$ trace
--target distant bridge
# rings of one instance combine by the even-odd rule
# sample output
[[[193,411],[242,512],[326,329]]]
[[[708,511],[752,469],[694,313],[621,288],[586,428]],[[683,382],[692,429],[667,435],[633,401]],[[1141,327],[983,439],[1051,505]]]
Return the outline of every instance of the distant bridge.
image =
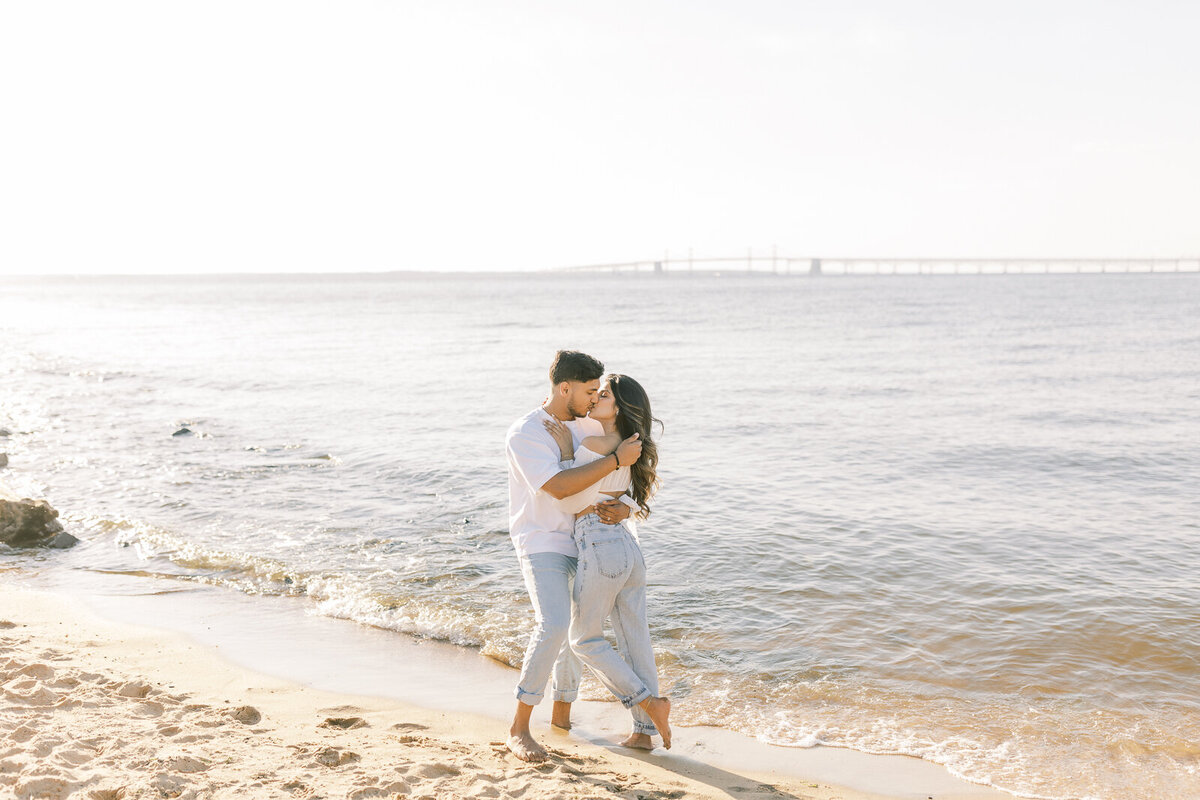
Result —
[[[748,253],[742,256],[714,257],[672,256],[667,252],[662,259],[564,267],[554,270],[562,272],[665,273],[815,275],[929,275],[1139,273],[1200,273],[1200,257],[1167,258],[863,258],[797,257]]]

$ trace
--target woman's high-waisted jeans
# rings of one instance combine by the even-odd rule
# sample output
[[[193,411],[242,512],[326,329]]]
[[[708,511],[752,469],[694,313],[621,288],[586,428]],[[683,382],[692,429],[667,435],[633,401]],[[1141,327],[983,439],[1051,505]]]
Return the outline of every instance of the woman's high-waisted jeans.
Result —
[[[657,672],[646,615],[646,568],[638,543],[623,524],[606,525],[593,513],[576,519],[574,535],[579,554],[573,592],[574,601],[569,635],[571,648],[597,675],[601,681],[634,714],[634,732],[654,735],[656,728],[638,704],[658,692]],[[603,632],[605,618],[610,618],[620,653],[613,649]]]

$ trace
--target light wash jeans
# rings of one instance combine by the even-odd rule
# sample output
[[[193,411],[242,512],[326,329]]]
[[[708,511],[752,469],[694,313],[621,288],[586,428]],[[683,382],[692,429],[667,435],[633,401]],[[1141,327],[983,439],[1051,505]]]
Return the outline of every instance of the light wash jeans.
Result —
[[[606,525],[593,512],[576,520],[574,535],[579,552],[578,567],[573,594],[575,600],[570,627],[570,645],[582,660],[634,716],[634,732],[654,735],[656,728],[638,704],[658,692],[657,672],[646,615],[646,568],[638,543],[623,524]],[[603,633],[605,618],[610,619],[620,652],[615,651]]]
[[[534,707],[542,700],[547,681],[553,672],[553,696],[555,701],[574,702],[577,697],[583,666],[568,644],[568,634],[571,617],[572,593],[571,581],[576,576],[577,558],[548,552],[519,557],[523,575],[536,616],[536,623],[524,656],[519,682],[514,694],[520,702]]]

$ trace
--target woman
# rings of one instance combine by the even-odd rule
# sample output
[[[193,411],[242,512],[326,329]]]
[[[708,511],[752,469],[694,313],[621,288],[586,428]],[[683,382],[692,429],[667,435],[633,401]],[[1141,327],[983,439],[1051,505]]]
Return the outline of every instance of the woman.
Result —
[[[574,535],[579,554],[574,586],[570,637],[571,647],[634,716],[634,731],[622,745],[649,750],[653,749],[652,734],[661,733],[665,749],[671,748],[670,700],[658,696],[657,673],[646,615],[646,568],[638,542],[628,523],[604,524],[596,513],[595,504],[616,497],[629,505],[638,519],[645,519],[650,513],[647,503],[661,483],[656,474],[657,448],[650,434],[653,418],[648,397],[640,384],[626,375],[612,374],[602,385],[597,403],[588,416],[601,424],[604,433],[586,437],[576,449],[570,430],[558,420],[546,420],[546,426],[559,445],[563,460],[573,460],[577,466],[612,456],[620,442],[636,433],[643,444],[640,459],[631,466],[616,467],[611,474],[585,491],[560,502],[576,515]],[[610,619],[621,653],[612,648],[602,631],[606,617]]]

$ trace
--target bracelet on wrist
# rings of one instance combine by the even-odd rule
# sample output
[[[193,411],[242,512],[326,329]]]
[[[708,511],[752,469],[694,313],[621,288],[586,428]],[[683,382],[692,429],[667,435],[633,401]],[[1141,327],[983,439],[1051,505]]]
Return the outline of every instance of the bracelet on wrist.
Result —
[[[618,453],[615,450],[612,455],[613,455],[616,461],[616,469],[620,469],[622,467],[621,466]]]

